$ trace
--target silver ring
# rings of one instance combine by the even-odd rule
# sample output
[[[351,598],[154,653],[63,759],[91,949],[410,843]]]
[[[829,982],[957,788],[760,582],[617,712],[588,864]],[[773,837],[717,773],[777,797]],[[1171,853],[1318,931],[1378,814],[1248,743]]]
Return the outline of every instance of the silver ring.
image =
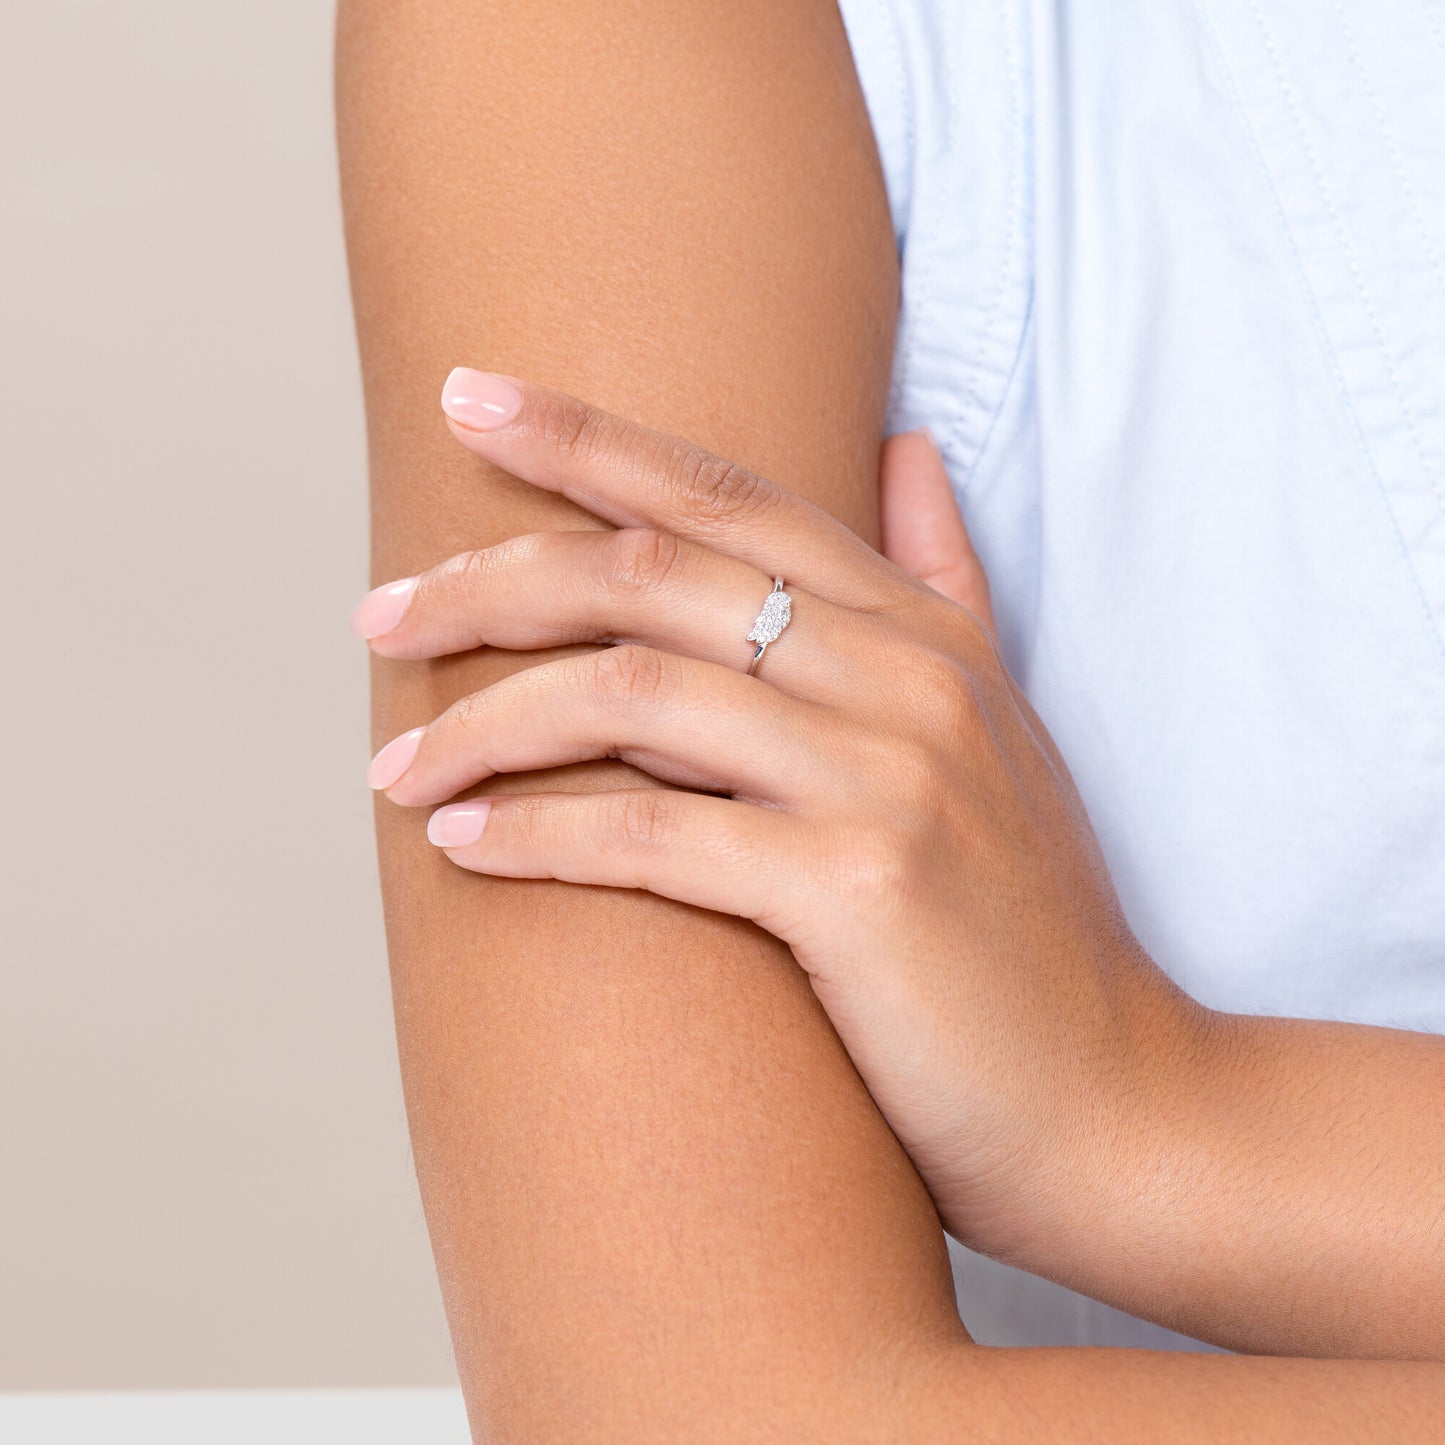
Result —
[[[791,620],[791,595],[783,590],[784,585],[782,577],[775,577],[773,589],[766,597],[763,606],[745,640],[757,644],[756,650],[747,667],[748,676],[755,674],[765,648],[781,634]]]

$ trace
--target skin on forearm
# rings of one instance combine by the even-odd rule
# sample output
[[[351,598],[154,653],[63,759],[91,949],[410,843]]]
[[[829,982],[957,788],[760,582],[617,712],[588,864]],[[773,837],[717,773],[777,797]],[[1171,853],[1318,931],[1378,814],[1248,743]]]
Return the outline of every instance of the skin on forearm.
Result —
[[[873,1438],[915,1441],[959,1440],[997,1445],[1160,1445],[1214,1445],[1234,1441],[1260,1445],[1426,1445],[1445,1435],[1445,1368],[1434,1364],[1213,1356],[1118,1349],[989,1349],[948,1346],[915,1355],[911,1372],[898,1381],[881,1416],[893,1422],[890,1432]]]
[[[1111,1082],[1078,1091],[1079,1111],[1062,1134],[1072,1140],[1040,1172],[1012,1221],[1009,1245],[999,1256],[1129,1312],[1243,1353],[1370,1359],[1445,1360],[1445,1039],[1432,1035],[1358,1025],[1216,1013],[1185,1000],[1150,1004],[1136,1033],[1139,1045]],[[967,1232],[944,1205],[944,1223],[965,1238]]]
[[[1445,1039],[1409,1031],[1303,1020],[1213,1014],[1210,1046],[1199,1052],[1176,1109],[1180,1124],[1164,1144],[1166,1168],[1142,1172],[1137,1236],[1150,1241],[1156,1297],[1181,1327],[1237,1350],[1361,1358],[1445,1359]]]

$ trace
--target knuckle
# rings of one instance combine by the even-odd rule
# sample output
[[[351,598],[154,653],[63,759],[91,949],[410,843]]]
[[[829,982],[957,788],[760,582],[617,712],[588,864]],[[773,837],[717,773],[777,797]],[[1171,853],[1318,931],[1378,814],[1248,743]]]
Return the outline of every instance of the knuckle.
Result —
[[[914,872],[911,841],[902,831],[875,826],[865,829],[849,829],[828,852],[826,887],[836,896],[871,913],[903,904],[909,896]]]
[[[660,699],[665,685],[666,669],[663,654],[651,648],[629,644],[623,644],[608,648],[594,655],[593,674],[598,698],[604,705],[619,706],[628,710],[653,705]]]
[[[950,615],[943,634],[952,638],[957,651],[971,663],[983,668],[998,668],[1001,664],[997,647],[989,627],[978,614],[962,604],[948,603]]]
[[[473,597],[484,590],[492,572],[492,560],[487,549],[471,549],[457,554],[442,564],[437,578],[446,592],[466,597]]]
[[[623,850],[649,850],[664,846],[673,838],[676,822],[675,795],[665,791],[647,789],[618,794],[609,811],[608,842]]]
[[[966,667],[936,652],[926,650],[901,667],[897,680],[898,694],[912,719],[931,737],[953,738],[969,732],[982,723],[983,707],[976,683]]]
[[[773,484],[738,464],[721,459],[700,448],[689,447],[682,452],[676,463],[674,482],[679,500],[689,514],[713,522],[730,523],[765,512],[778,500],[779,492]]]
[[[475,605],[483,602],[509,570],[534,564],[545,559],[556,535],[549,533],[529,533],[507,538],[490,546],[471,549],[455,554],[436,566],[424,579],[431,593],[439,603],[454,605]]]
[[[490,702],[487,690],[483,689],[463,695],[445,711],[432,727],[440,738],[456,738],[460,736],[481,731]]]
[[[538,406],[536,421],[541,439],[563,457],[581,464],[596,455],[603,440],[605,415],[576,397],[559,394],[545,396]]]
[[[522,794],[508,798],[500,815],[505,821],[507,845],[522,854],[545,852],[553,842],[557,831],[555,810],[551,805],[553,800],[546,795],[530,795]]]
[[[671,533],[649,528],[625,528],[614,533],[611,548],[612,560],[610,582],[618,590],[631,594],[651,595],[664,589],[675,576],[680,566],[682,551],[679,539]]]

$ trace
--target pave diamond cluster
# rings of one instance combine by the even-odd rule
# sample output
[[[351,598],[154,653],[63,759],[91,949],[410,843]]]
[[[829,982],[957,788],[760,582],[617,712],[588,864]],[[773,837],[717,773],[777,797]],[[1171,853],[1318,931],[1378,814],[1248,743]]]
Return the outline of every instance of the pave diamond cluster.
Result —
[[[765,647],[779,636],[791,619],[791,597],[783,588],[783,578],[775,578],[773,591],[769,593],[746,639],[758,644],[753,660],[754,665],[760,657]]]

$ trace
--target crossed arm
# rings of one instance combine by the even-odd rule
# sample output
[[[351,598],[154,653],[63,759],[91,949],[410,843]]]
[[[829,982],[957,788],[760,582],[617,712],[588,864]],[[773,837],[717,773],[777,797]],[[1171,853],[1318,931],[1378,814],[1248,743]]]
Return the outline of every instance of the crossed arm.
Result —
[[[751,925],[639,893],[464,874],[424,842],[424,817],[379,802],[377,819],[400,1048],[418,1173],[474,1430],[483,1439],[1109,1438],[1422,1439],[1441,1411],[1438,1367],[1395,1363],[1173,1357],[1118,1351],[998,1351],[973,1348],[955,1311],[938,1217],[918,1175],[869,1097],[787,949]],[[544,527],[596,527],[596,519],[458,450],[436,415],[439,381],[457,361],[538,378],[701,444],[809,495],[876,544],[876,474],[898,280],[885,194],[844,34],[832,0],[577,6],[566,0],[344,0],[339,25],[339,108],[348,235],[372,440],[374,582],[413,574],[452,553]],[[480,651],[429,663],[376,663],[374,739],[378,745],[501,675],[552,655]],[[615,761],[494,780],[478,791],[639,786],[645,776]]]

